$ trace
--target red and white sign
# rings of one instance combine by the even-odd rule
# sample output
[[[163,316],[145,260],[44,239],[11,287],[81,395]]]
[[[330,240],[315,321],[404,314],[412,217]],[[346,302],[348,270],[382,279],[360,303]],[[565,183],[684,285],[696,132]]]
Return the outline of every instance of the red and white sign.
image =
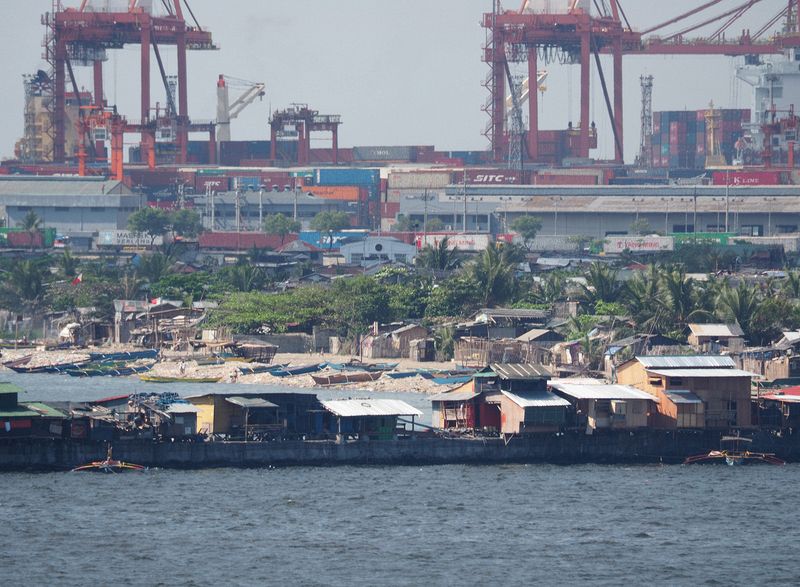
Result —
[[[417,245],[419,249],[426,245],[437,246],[444,238],[448,238],[448,248],[451,250],[457,248],[462,251],[478,252],[486,250],[492,241],[489,234],[477,233],[475,234],[428,234],[424,236],[418,234],[417,241]]]
[[[739,171],[733,172],[717,171],[713,173],[713,185],[745,186],[766,185],[781,185],[781,173],[773,171]]]
[[[604,243],[604,253],[619,254],[626,250],[634,252],[649,252],[674,251],[674,239],[670,237],[646,236],[627,236],[623,237],[607,237]]]

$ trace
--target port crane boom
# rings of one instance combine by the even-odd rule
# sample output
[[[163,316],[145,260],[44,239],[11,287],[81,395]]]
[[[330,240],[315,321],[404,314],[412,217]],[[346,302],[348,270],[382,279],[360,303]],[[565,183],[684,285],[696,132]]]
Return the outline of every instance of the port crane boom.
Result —
[[[237,118],[241,112],[257,99],[262,99],[266,94],[265,90],[266,86],[263,82],[252,82],[230,77],[220,73],[217,85],[217,141],[222,142],[231,141],[230,122]],[[247,88],[234,102],[230,103],[229,91],[231,87]]]

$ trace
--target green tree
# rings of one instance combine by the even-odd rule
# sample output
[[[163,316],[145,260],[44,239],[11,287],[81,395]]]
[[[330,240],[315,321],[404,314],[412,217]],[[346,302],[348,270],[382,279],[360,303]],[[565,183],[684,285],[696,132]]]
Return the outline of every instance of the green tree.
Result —
[[[263,226],[265,233],[280,236],[281,240],[281,246],[283,246],[286,237],[290,234],[298,232],[301,228],[301,223],[282,214],[278,213],[279,214],[269,215],[265,217]]]
[[[523,239],[526,248],[529,252],[537,235],[541,230],[542,226],[541,219],[533,216],[525,215],[514,220],[511,225],[512,230],[518,233]]]
[[[662,280],[662,306],[665,310],[668,322],[672,327],[672,334],[680,336],[688,323],[693,320],[707,320],[713,317],[709,309],[699,302],[704,298],[704,292],[694,279],[687,277],[685,271],[682,267],[673,267],[665,271]]]
[[[135,212],[128,218],[128,227],[133,232],[148,235],[151,240],[150,246],[152,247],[158,237],[163,235],[170,230],[172,220],[169,213],[161,209],[145,207]]]
[[[13,308],[35,311],[42,300],[45,292],[45,271],[41,263],[34,260],[18,260],[11,267],[4,284],[9,305]]]
[[[31,209],[25,216],[19,226],[27,232],[29,236],[29,241],[31,250],[35,249],[35,238],[41,229],[43,224],[41,218]]]
[[[329,249],[333,249],[333,233],[346,228],[350,226],[349,216],[343,212],[333,211],[325,211],[317,214],[310,223],[310,227],[314,230],[327,234]]]
[[[739,324],[748,340],[753,340],[755,333],[753,329],[753,322],[760,308],[761,301],[756,290],[743,281],[735,288],[728,286],[723,288],[719,293],[716,300],[716,313],[719,318],[729,323],[735,322]]]
[[[193,238],[199,235],[203,231],[202,221],[199,214],[195,210],[185,209],[179,209],[168,214],[168,221],[174,234],[183,237]]]
[[[168,272],[173,263],[171,258],[159,252],[149,255],[145,255],[140,258],[138,269],[138,274],[152,284],[159,282]]]
[[[416,257],[415,261],[418,266],[436,271],[451,271],[461,266],[461,255],[457,247],[450,249],[448,237],[445,237],[434,244],[426,244]]]
[[[800,299],[800,272],[796,271],[788,271],[787,274],[786,279],[783,285],[783,291],[785,295],[792,299]]]
[[[439,218],[429,218],[425,226],[425,230],[428,232],[437,232],[443,230],[444,226],[444,222]]]
[[[77,271],[80,261],[71,255],[70,250],[65,250],[63,254],[58,260],[58,267],[62,276],[66,278],[72,278],[76,276]]]
[[[477,284],[467,271],[433,287],[425,311],[426,318],[434,318],[443,317],[456,318],[465,316],[477,310],[481,303],[480,295]]]
[[[652,234],[653,232],[652,228],[647,220],[642,218],[635,221],[630,225],[629,229],[632,234],[639,236],[643,235]]]
[[[223,281],[237,291],[242,292],[247,292],[262,289],[265,282],[263,271],[259,268],[249,263],[244,262],[240,262],[235,265],[224,269],[220,277]]]
[[[415,230],[415,226],[410,217],[403,214],[398,214],[394,222],[391,227],[392,231],[397,232],[412,232]]]
[[[618,272],[609,266],[601,263],[593,263],[585,275],[586,285],[580,284],[581,290],[580,296],[583,301],[592,306],[596,305],[599,301],[606,302],[615,302],[619,301],[622,295],[623,288],[621,282],[618,281]]]
[[[507,301],[513,297],[516,285],[515,276],[516,269],[514,256],[515,252],[491,244],[475,260],[470,267],[470,274],[477,286],[480,300],[484,307],[493,307]]]

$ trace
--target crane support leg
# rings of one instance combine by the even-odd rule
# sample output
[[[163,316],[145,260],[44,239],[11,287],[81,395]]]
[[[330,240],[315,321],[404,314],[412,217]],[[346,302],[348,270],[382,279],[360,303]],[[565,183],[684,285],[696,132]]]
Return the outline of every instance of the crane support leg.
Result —
[[[178,33],[177,38],[178,87],[179,100],[178,101],[178,163],[185,164],[187,159],[188,143],[188,125],[189,121],[188,112],[188,87],[187,64],[187,52],[185,23],[183,23],[184,30]],[[178,9],[180,5],[178,1],[177,5]]]
[[[528,95],[529,117],[529,130],[527,139],[527,149],[530,160],[534,162],[538,160],[538,133],[539,129],[538,118],[538,70],[537,47],[533,46],[528,48],[528,79],[529,86]]]
[[[616,155],[614,160],[618,163],[624,163],[624,152],[623,111],[623,53],[621,40],[617,39],[613,45],[613,72],[614,94],[614,107],[613,124],[615,132]]]
[[[590,116],[590,57],[591,59],[590,46],[591,40],[589,31],[585,31],[581,36],[580,79],[580,143],[579,156],[585,158],[589,158],[590,142],[590,124],[589,120]]]

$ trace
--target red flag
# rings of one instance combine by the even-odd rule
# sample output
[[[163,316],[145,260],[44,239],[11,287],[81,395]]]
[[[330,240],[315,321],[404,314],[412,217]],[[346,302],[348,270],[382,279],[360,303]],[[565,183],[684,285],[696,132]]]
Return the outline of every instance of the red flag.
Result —
[[[72,280],[71,284],[74,286],[75,286],[82,282],[82,274],[83,273],[79,274]]]

